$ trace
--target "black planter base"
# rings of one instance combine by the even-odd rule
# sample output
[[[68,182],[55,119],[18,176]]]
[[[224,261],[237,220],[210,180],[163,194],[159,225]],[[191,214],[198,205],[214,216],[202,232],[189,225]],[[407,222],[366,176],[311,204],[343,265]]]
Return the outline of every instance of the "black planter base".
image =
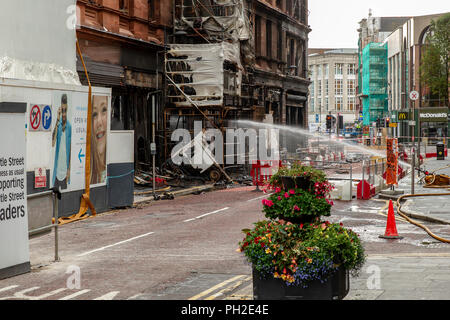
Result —
[[[329,280],[322,284],[320,281],[312,281],[307,288],[292,286],[288,286],[285,282],[280,279],[276,279],[272,278],[268,279],[261,279],[259,273],[255,270],[253,270],[253,290],[254,300],[343,300],[348,294],[350,285],[349,272],[345,270],[338,270]]]

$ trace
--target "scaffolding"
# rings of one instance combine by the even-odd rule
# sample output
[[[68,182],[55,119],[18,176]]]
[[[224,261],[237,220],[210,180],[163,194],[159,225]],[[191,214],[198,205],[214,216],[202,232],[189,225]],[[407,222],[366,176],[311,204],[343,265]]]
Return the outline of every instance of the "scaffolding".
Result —
[[[362,56],[363,72],[362,77],[363,85],[362,89],[363,97],[363,123],[366,127],[380,118],[384,118],[388,112],[388,105],[387,74],[388,76],[387,67],[388,60],[387,57],[387,44],[374,43],[370,43],[363,49]]]
[[[242,83],[249,76],[246,69],[248,56],[245,52],[252,52],[248,49],[251,37],[250,23],[246,13],[243,0],[174,0],[174,37],[166,52],[164,65],[167,83],[167,89],[166,102],[163,116],[164,122],[165,156],[169,160],[171,150],[175,143],[171,141],[172,132],[181,128],[189,130],[194,135],[194,123],[201,121],[204,129],[218,129],[224,133],[230,127],[234,127],[234,120],[250,118],[252,109],[241,102],[250,96],[247,86]]]

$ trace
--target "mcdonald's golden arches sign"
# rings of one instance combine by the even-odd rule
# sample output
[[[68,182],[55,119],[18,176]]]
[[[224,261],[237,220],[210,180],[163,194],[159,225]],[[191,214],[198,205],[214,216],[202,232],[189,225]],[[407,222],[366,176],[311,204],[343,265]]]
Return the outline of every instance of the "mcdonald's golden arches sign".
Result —
[[[400,121],[409,120],[409,116],[408,112],[399,112],[398,115],[398,120]]]

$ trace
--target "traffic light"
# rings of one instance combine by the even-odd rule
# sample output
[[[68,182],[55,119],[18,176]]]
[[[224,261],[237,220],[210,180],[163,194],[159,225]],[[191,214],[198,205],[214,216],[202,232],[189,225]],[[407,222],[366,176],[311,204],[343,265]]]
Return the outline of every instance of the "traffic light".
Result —
[[[327,115],[326,122],[326,124],[327,130],[331,130],[332,126],[332,117],[331,115]]]
[[[339,115],[338,120],[338,126],[339,130],[343,130],[344,128],[344,119],[343,115]]]
[[[390,124],[390,118],[388,118],[390,117],[386,118],[386,128],[389,128]]]

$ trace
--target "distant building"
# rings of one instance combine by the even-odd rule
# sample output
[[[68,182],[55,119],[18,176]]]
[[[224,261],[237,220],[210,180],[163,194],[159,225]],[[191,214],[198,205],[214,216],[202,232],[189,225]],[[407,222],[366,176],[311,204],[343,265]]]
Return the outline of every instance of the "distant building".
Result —
[[[357,103],[357,110],[364,119],[364,125],[369,126],[380,117],[382,118],[387,116],[387,95],[388,91],[387,84],[387,66],[386,47],[373,44],[382,44],[391,33],[397,28],[405,23],[410,17],[373,17],[370,9],[368,18],[364,18],[359,23],[361,27],[357,30],[359,34],[358,42]]]
[[[421,136],[427,138],[436,138],[448,136],[448,121],[441,117],[421,117],[421,123],[417,122],[420,114],[424,115],[448,113],[447,101],[441,98],[432,96],[429,89],[420,82],[420,71],[421,59],[431,23],[431,21],[439,19],[444,13],[431,15],[412,17],[406,21],[388,36],[386,40],[388,49],[388,63],[389,113],[393,121],[400,123],[394,131],[397,136],[401,137],[418,136],[419,132],[419,125],[421,128]],[[419,99],[413,100],[409,98],[411,90],[419,92]],[[415,129],[413,133],[407,122],[412,120],[416,122]],[[430,142],[436,142],[436,139],[430,139]]]
[[[331,114],[337,118],[339,114],[344,116],[344,124],[354,124],[358,119],[358,115],[356,109],[356,71],[358,60],[357,49],[309,49],[308,63],[311,82],[309,98],[309,123],[325,123],[326,119],[326,115]]]

